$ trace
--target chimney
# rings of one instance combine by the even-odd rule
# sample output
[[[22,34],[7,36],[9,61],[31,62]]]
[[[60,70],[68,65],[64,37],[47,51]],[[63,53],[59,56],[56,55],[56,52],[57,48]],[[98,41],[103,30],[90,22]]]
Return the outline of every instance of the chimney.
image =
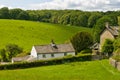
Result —
[[[108,28],[110,27],[109,22],[106,22],[105,27]]]
[[[57,48],[57,47],[54,41],[52,39],[51,42],[51,46],[55,48]]]

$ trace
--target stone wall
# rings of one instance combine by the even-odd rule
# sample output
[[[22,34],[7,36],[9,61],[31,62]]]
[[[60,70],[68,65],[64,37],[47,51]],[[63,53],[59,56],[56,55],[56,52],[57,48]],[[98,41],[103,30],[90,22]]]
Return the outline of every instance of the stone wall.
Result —
[[[111,58],[110,57],[109,62],[112,66],[116,68],[120,71],[120,62],[117,61]]]

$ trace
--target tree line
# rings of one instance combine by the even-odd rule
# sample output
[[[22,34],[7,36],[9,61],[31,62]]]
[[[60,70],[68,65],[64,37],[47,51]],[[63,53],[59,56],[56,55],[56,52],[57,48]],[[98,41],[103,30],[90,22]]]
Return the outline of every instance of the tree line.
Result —
[[[113,20],[115,19],[116,16],[120,15],[120,12],[118,11],[114,12],[116,11],[100,12],[92,12],[77,10],[23,10],[18,8],[14,9],[9,9],[6,7],[4,7],[0,9],[0,19],[17,19],[28,20],[37,21],[44,22],[55,23],[67,25],[81,26],[86,27],[94,27],[94,26],[98,20],[104,16],[111,17],[112,17]],[[113,22],[115,25],[116,23],[114,23],[114,21]]]

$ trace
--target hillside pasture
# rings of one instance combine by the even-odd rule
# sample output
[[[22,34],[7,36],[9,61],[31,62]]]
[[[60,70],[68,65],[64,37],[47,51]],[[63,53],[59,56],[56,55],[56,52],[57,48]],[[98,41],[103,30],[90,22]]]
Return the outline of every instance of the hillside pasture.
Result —
[[[57,44],[61,43],[68,42],[72,35],[73,35],[78,32],[82,31],[86,31],[91,33],[92,31],[92,29],[88,28],[79,27],[73,26],[68,26],[56,24],[44,23],[40,22],[36,22],[20,20],[9,20],[1,19],[0,22],[0,48],[4,48],[6,44],[13,43],[11,44],[16,44],[23,48],[26,51],[30,51],[33,45],[48,44],[50,44],[51,40],[51,39],[55,39],[54,40]]]

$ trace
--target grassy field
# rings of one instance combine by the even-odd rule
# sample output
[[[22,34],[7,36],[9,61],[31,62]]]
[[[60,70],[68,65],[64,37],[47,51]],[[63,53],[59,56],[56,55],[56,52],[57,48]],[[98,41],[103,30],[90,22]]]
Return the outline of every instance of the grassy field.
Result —
[[[49,44],[52,38],[53,39],[54,39],[56,43],[63,43],[68,41],[70,37],[76,33],[76,32],[83,31],[91,32],[92,30],[88,28],[79,27],[71,26],[67,26],[55,24],[46,23],[36,22],[29,21],[13,20],[7,20],[1,19],[0,22],[0,48],[3,48],[6,44],[13,43],[18,45],[24,48],[25,51],[30,51],[30,49],[31,49],[33,45],[45,44]]]
[[[80,62],[68,63],[60,65],[48,66],[34,68],[24,69],[12,70],[8,70],[0,71],[0,80],[120,80],[120,72],[115,69],[109,64],[108,60],[103,60],[101,61],[96,61]]]

